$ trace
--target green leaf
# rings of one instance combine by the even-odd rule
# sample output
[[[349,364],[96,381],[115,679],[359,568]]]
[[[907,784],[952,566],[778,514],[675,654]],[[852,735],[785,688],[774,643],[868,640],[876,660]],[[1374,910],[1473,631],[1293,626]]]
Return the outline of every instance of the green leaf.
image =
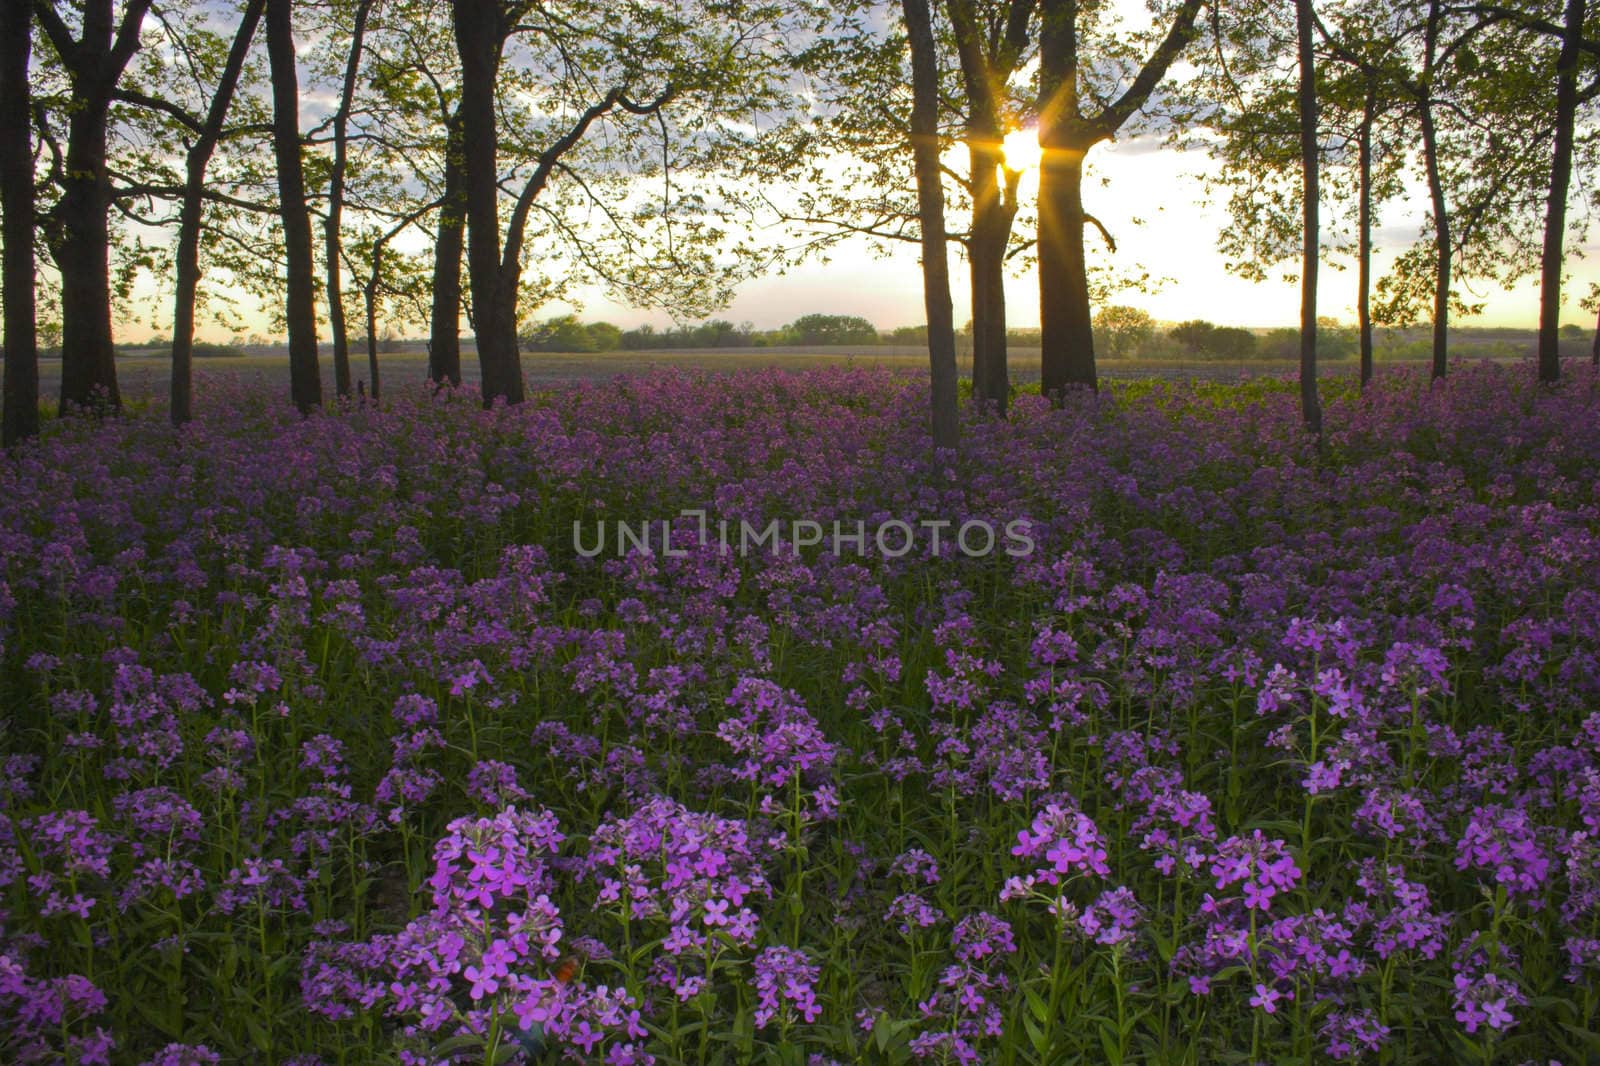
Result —
[[[1027,1035],[1031,1045],[1035,1051],[1042,1059],[1046,1057],[1049,1049],[1049,1037],[1041,1027],[1030,1014],[1024,1014],[1022,1018]]]
[[[269,1033],[252,1014],[244,1014],[243,1019],[248,1033],[256,1049],[264,1053],[269,1053],[272,1048],[272,1041]]]
[[[1115,1025],[1102,1024],[1098,1029],[1100,1040],[1105,1057],[1105,1061],[1114,1066],[1121,1066],[1122,1057]]]

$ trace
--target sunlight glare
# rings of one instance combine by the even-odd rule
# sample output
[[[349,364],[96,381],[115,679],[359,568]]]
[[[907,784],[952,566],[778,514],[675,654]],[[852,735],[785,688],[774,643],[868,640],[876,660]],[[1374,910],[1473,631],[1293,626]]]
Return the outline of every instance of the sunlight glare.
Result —
[[[1010,169],[1020,171],[1036,169],[1040,164],[1042,153],[1037,137],[1037,130],[1032,128],[1023,128],[1008,133],[1003,140],[1003,149],[1006,165]]]

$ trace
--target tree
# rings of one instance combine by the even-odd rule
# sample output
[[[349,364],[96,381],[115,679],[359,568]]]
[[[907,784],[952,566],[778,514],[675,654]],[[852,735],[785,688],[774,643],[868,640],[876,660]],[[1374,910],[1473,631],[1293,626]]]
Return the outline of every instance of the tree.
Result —
[[[574,314],[566,314],[545,320],[526,329],[522,339],[529,349],[535,351],[573,353],[588,353],[598,351],[599,347],[589,329]]]
[[[1234,360],[1244,360],[1255,356],[1258,346],[1258,339],[1250,330],[1240,327],[1224,326],[1213,329],[1205,340],[1204,353],[1215,359]]]
[[[931,384],[930,430],[936,447],[953,448],[958,445],[957,389],[953,317],[945,244],[944,201],[939,163],[937,54],[927,0],[902,0],[902,9],[911,49],[913,99],[911,130],[921,236],[925,310],[928,325]]]
[[[766,61],[766,42],[782,9],[707,0],[665,6],[646,0],[575,3],[556,12],[534,5],[475,1],[454,4],[454,27],[460,61],[469,278],[485,401],[520,399],[522,391],[515,325],[531,219],[538,219],[544,287],[529,304],[544,303],[584,276],[604,285],[615,297],[684,314],[724,302],[730,282],[755,258],[755,250],[727,241],[703,193],[678,177],[686,171],[705,179],[747,140],[737,127],[773,105],[777,74]],[[504,139],[514,175],[500,176],[495,98],[508,38],[517,37],[516,61],[504,67],[504,91],[518,101]],[[503,182],[511,207],[501,231],[497,200]],[[641,179],[659,180],[660,196],[641,196]]]
[[[1138,354],[1154,334],[1153,321],[1149,313],[1141,309],[1123,305],[1112,305],[1101,308],[1095,315],[1093,324],[1095,331],[1105,339],[1108,358],[1117,359],[1131,358]]]
[[[434,271],[430,325],[428,378],[434,384],[459,386],[461,382],[460,352],[461,268],[464,247],[465,193],[461,113],[457,108],[447,116],[443,191],[434,247]]]
[[[1214,324],[1204,320],[1189,320],[1169,330],[1168,335],[1192,354],[1208,353],[1211,349],[1211,338],[1217,328]]]
[[[321,406],[321,383],[317,348],[311,232],[301,153],[298,81],[292,25],[292,0],[266,0],[267,41],[272,82],[274,141],[280,218],[284,233],[286,257],[285,313],[287,324],[292,400],[303,415]]]
[[[587,329],[589,337],[594,346],[594,350],[598,352],[609,352],[617,349],[621,346],[622,330],[612,323],[602,321],[588,324]]]
[[[1020,171],[1007,165],[1002,142],[1008,131],[1018,127],[1015,104],[1008,97],[1008,86],[1025,57],[1036,0],[1013,0],[997,5],[982,5],[976,0],[945,0],[964,84],[967,115],[965,132],[972,203],[972,218],[967,250],[970,269],[973,324],[973,390],[975,399],[992,404],[1003,414],[1009,402],[1004,275],[1012,228],[1018,209],[1017,199]]]
[[[799,317],[785,327],[794,344],[813,346],[869,345],[878,343],[877,330],[870,321],[859,316],[814,313]]]
[[[1313,0],[1296,0],[1297,54],[1299,70],[1298,101],[1303,189],[1302,196],[1303,219],[1301,289],[1300,391],[1302,419],[1311,433],[1321,435],[1322,418],[1317,379],[1317,292],[1320,245],[1319,220],[1319,153],[1315,56],[1313,48]]]
[[[791,120],[756,141],[747,173],[766,191],[782,176],[792,196],[763,192],[759,206],[796,225],[798,245],[774,256],[785,263],[824,253],[846,239],[864,240],[879,254],[898,244],[922,244],[912,142],[909,50],[900,33],[904,25],[876,18],[873,5],[862,0],[832,0],[814,32],[796,35],[805,42],[788,63],[810,80]],[[1009,398],[1004,277],[1007,269],[1026,260],[1031,244],[1018,235],[1029,228],[1026,207],[1018,193],[1021,170],[1006,164],[1004,136],[1027,125],[1033,106],[1032,93],[1024,94],[1035,45],[1036,0],[946,0],[928,4],[939,82],[935,125],[939,142],[946,242],[963,248],[969,265],[973,319],[974,398],[1003,410]],[[967,167],[948,157],[947,147],[964,145]]]
[[[1185,0],[1164,20],[1167,30],[1124,89],[1107,91],[1096,81],[1090,46],[1116,47],[1091,33],[1094,19],[1106,17],[1101,5],[1078,4],[1072,0],[1042,0],[1039,81],[1039,139],[1043,154],[1040,177],[1038,235],[1041,338],[1041,387],[1045,394],[1057,398],[1070,384],[1097,387],[1084,227],[1095,222],[1085,211],[1081,192],[1086,153],[1124,128],[1149,102],[1171,66],[1196,34],[1195,22],[1204,0]]]
[[[206,115],[186,153],[185,183],[183,187],[174,271],[174,303],[170,382],[170,420],[180,426],[192,419],[192,369],[197,291],[200,275],[200,241],[206,189],[205,180],[207,167],[224,131],[224,123],[238,85],[247,55],[265,5],[265,0],[247,0]]]
[[[109,212],[112,202],[111,181],[107,163],[110,108],[117,84],[140,45],[140,32],[151,0],[127,0],[120,21],[115,18],[112,0],[85,0],[81,8],[80,37],[74,38],[54,0],[35,0],[34,9],[46,37],[69,76],[71,86],[66,150],[58,180],[62,192],[48,217],[51,251],[61,275],[62,345],[62,409],[120,410],[112,334]]]
[[[374,213],[395,224],[423,205],[437,206],[428,287],[428,380],[436,385],[461,383],[460,348],[465,211],[458,54],[449,11],[437,0],[387,0],[370,14],[364,39],[365,71],[355,79],[366,88],[364,126],[351,138],[371,146],[364,169],[382,171],[385,185],[369,201]],[[325,67],[338,66],[342,85],[349,83],[349,58],[330,48]],[[394,174],[389,162],[403,159],[405,173]]]
[[[491,404],[498,399],[517,404],[523,397],[523,382],[517,348],[515,307],[502,270],[498,208],[498,132],[495,99],[496,84],[505,40],[512,26],[500,0],[462,0],[453,6],[455,35],[461,63],[462,148],[468,241],[468,259],[484,403]]]
[[[331,119],[334,150],[329,177],[327,211],[324,220],[324,264],[326,276],[326,292],[337,396],[348,397],[351,393],[351,374],[347,330],[343,305],[341,269],[341,228],[348,160],[348,130],[372,0],[358,0],[352,18],[347,57],[338,106]]]
[[[1533,197],[1545,178],[1536,162],[1542,141],[1551,136],[1553,119],[1543,91],[1529,89],[1530,56],[1514,33],[1492,32],[1501,17],[1433,0],[1372,0],[1351,9],[1360,14],[1371,6],[1387,13],[1396,30],[1377,48],[1357,49],[1367,22],[1350,22],[1355,33],[1333,33],[1313,14],[1319,35],[1338,58],[1370,74],[1398,93],[1415,123],[1431,209],[1424,235],[1426,242],[1397,257],[1393,271],[1378,283],[1374,318],[1394,325],[1412,321],[1420,307],[1432,303],[1432,374],[1437,380],[1448,372],[1448,325],[1452,312],[1476,310],[1462,301],[1453,286],[1469,277],[1490,277],[1506,282],[1526,272],[1534,258],[1529,224]]]
[[[386,230],[375,234],[369,231],[365,238],[357,242],[357,251],[366,257],[366,279],[362,287],[369,375],[372,401],[377,404],[381,396],[381,378],[379,362],[378,313],[380,296],[396,297],[413,305],[415,310],[411,318],[419,318],[425,277],[420,263],[404,257],[399,257],[404,266],[397,270],[390,264],[396,257],[386,254],[393,240],[437,206],[436,202],[422,205],[403,215]]]
[[[1206,78],[1202,78],[1211,129],[1222,136],[1212,149],[1223,165],[1216,183],[1229,189],[1229,223],[1218,239],[1229,270],[1253,281],[1265,280],[1270,265],[1304,259],[1303,174],[1298,63],[1286,70],[1277,58],[1292,47],[1298,53],[1298,27],[1282,6],[1270,3],[1237,4],[1211,20],[1215,36]],[[1399,192],[1399,176],[1408,152],[1402,128],[1406,100],[1376,65],[1394,46],[1394,31],[1383,21],[1381,5],[1368,4],[1340,10],[1339,47],[1362,59],[1361,66],[1343,60],[1340,49],[1328,47],[1313,56],[1318,114],[1319,236],[1322,251],[1353,251],[1357,261],[1357,317],[1363,352],[1361,384],[1370,380],[1372,365],[1372,236],[1376,207]],[[1325,207],[1351,200],[1356,204],[1354,242],[1330,224]]]
[[[1561,373],[1558,329],[1561,300],[1561,275],[1565,254],[1563,244],[1565,238],[1567,203],[1573,167],[1575,127],[1579,102],[1578,69],[1586,9],[1585,0],[1566,0],[1557,65],[1557,82],[1554,142],[1541,261],[1541,288],[1538,351],[1539,379],[1547,384],[1559,381]]]
[[[8,449],[39,432],[34,240],[35,182],[31,136],[29,75],[32,13],[26,3],[0,4],[0,216],[0,241],[3,245],[3,336],[4,361],[2,445]]]

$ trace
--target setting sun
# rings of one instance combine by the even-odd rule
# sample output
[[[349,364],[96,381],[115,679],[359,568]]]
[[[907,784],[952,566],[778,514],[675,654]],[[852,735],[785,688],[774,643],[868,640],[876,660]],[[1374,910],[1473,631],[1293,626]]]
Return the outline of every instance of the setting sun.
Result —
[[[1022,128],[1007,134],[1003,141],[1003,148],[1006,164],[1012,170],[1030,170],[1038,167],[1043,154],[1037,138],[1037,130],[1032,128]]]

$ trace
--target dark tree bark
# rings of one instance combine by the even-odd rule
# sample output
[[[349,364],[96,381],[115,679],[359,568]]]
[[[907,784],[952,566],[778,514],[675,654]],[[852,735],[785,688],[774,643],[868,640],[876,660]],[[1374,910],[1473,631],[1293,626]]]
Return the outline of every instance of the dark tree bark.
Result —
[[[999,153],[969,146],[974,169],[973,226],[968,247],[973,325],[973,397],[1004,416],[1009,400],[1006,299],[1004,283],[1005,255],[1015,208],[1003,202],[997,173]]]
[[[287,276],[286,305],[292,400],[303,415],[322,405],[314,304],[314,270],[310,218],[306,201],[298,111],[299,98],[292,27],[292,0],[267,0],[266,25],[274,110],[274,136],[281,218],[285,236]]]
[[[378,343],[376,335],[377,321],[376,308],[382,250],[382,246],[374,248],[372,269],[364,288],[365,319],[367,339],[366,343],[372,400],[376,406],[380,399],[380,371],[378,359]]]
[[[60,273],[63,328],[61,403],[63,414],[72,409],[114,411],[121,408],[114,357],[109,259],[111,188],[107,164],[109,111],[113,90],[140,43],[140,29],[151,0],[129,0],[118,24],[111,0],[87,0],[82,9],[82,37],[74,41],[51,0],[36,0],[34,11],[71,78],[72,91],[61,195],[52,212],[59,231],[51,251]]]
[[[1303,187],[1303,216],[1301,285],[1300,385],[1302,416],[1308,430],[1315,434],[1322,433],[1322,417],[1317,378],[1317,305],[1320,246],[1319,210],[1320,192],[1318,118],[1313,30],[1312,0],[1296,0],[1296,13],[1299,71],[1298,101]]]
[[[1539,379],[1547,384],[1560,381],[1559,319],[1567,203],[1572,173],[1575,123],[1578,104],[1577,67],[1586,5],[1585,0],[1566,0],[1562,42],[1558,63],[1555,140],[1547,207],[1541,265],[1541,295],[1538,349]]]
[[[349,397],[351,392],[351,372],[347,331],[343,303],[341,268],[342,218],[348,157],[348,126],[372,0],[363,0],[356,8],[339,106],[332,119],[334,151],[330,175],[328,210],[324,222],[325,274],[336,391],[339,397]]]
[[[1372,239],[1372,136],[1376,113],[1376,91],[1370,86],[1364,98],[1363,116],[1358,135],[1358,283],[1357,306],[1359,336],[1360,386],[1364,391],[1373,377],[1374,350],[1373,327],[1370,310]]]
[[[1092,142],[1093,131],[1080,115],[1077,88],[1078,66],[1076,25],[1077,5],[1069,0],[1042,0],[1041,5],[1039,135],[1042,150],[1038,204],[1038,271],[1040,290],[1041,349],[1041,384],[1044,394],[1056,400],[1070,384],[1097,386],[1083,228],[1085,224],[1081,190],[1083,157]]]
[[[483,402],[488,406],[499,400],[512,404],[521,402],[525,394],[516,334],[515,303],[508,301],[501,273],[500,226],[498,211],[497,134],[495,107],[496,79],[507,29],[499,0],[459,0],[453,5],[455,37],[462,68],[462,149],[468,242],[468,270],[474,310],[474,325],[481,372]]]
[[[1041,337],[1041,381],[1043,393],[1057,400],[1069,385],[1097,387],[1083,227],[1091,221],[1082,204],[1083,158],[1093,146],[1115,135],[1148,101],[1174,61],[1195,35],[1195,22],[1203,0],[1186,0],[1173,16],[1168,32],[1121,95],[1095,116],[1084,116],[1077,90],[1078,66],[1077,14],[1080,5],[1074,0],[1041,0],[1039,133],[1043,156],[1040,179],[1038,241]]]
[[[32,14],[28,3],[8,2],[0,4],[0,217],[0,240],[3,244],[3,337],[3,446],[8,449],[39,432],[34,239],[35,204],[29,80]]]
[[[170,416],[174,425],[181,425],[192,419],[192,365],[196,299],[199,277],[199,242],[203,215],[205,171],[223,131],[226,115],[236,91],[244,63],[264,8],[265,0],[250,0],[244,10],[207,115],[186,159],[186,181],[183,192],[175,264],[174,322],[171,355]]]
[[[443,197],[435,242],[428,375],[433,384],[459,386],[461,382],[460,344],[461,282],[465,210],[460,113],[458,109],[448,119]]]
[[[935,43],[928,0],[901,0],[911,49],[913,101],[911,132],[918,198],[925,305],[927,319],[931,380],[931,431],[936,447],[954,448],[958,443],[957,389],[953,315],[946,248],[943,188],[939,164],[938,113],[938,78]]]

